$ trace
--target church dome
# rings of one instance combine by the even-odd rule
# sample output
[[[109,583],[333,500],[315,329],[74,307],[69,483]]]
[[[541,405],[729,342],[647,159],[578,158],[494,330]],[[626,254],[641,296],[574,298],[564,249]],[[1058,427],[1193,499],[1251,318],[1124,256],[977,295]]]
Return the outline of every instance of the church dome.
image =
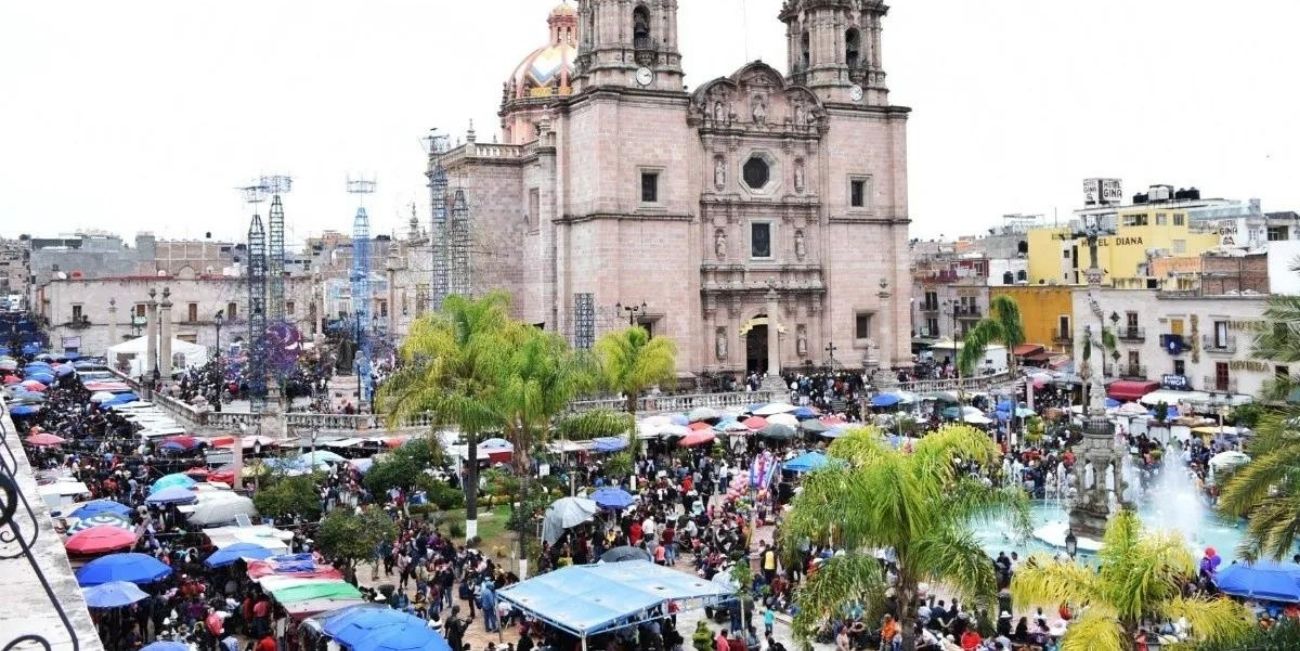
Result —
[[[577,50],[577,10],[566,1],[553,9],[548,18],[550,38],[548,44],[530,53],[516,68],[507,82],[510,100],[568,95],[571,91],[571,79],[574,73]]]

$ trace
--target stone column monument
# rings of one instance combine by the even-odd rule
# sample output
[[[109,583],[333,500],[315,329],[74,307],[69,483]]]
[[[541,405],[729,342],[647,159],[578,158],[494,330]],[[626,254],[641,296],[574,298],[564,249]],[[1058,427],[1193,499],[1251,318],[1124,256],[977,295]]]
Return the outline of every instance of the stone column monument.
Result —
[[[775,282],[769,281],[766,295],[767,327],[767,345],[768,369],[762,383],[762,388],[766,390],[783,392],[787,389],[781,376],[781,369],[779,333],[779,296],[775,286]]]
[[[171,312],[173,304],[170,300],[170,291],[168,287],[164,287],[158,315],[160,331],[159,336],[159,361],[160,371],[164,385],[170,385],[172,381],[172,342],[173,338]]]
[[[110,298],[108,312],[108,341],[105,347],[105,353],[106,359],[109,354],[107,350],[119,342],[117,326],[117,311],[115,298]],[[110,359],[106,361],[110,367],[114,367],[114,361]]]
[[[148,293],[146,333],[146,357],[144,362],[141,366],[141,371],[146,377],[145,385],[151,386],[154,371],[158,369],[158,353],[157,349],[158,333],[158,303],[156,299],[157,293],[155,289],[151,288]]]

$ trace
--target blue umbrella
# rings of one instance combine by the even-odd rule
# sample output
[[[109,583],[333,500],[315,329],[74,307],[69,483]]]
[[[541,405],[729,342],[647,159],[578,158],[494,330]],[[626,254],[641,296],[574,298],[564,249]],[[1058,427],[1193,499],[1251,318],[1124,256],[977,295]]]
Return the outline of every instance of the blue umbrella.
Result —
[[[138,588],[135,584],[125,581],[112,581],[87,588],[83,592],[87,606],[94,608],[117,608],[135,603],[148,597],[148,594]]]
[[[599,506],[603,508],[616,509],[622,509],[632,505],[635,501],[634,497],[626,491],[615,487],[603,487],[595,491],[590,497]]]
[[[816,417],[818,415],[816,411],[809,407],[805,406],[801,406],[793,411],[792,414],[799,419],[804,419]]]
[[[25,374],[25,378],[28,380],[34,380],[47,385],[52,384],[55,380],[55,376],[50,372],[43,372],[29,373]]]
[[[593,439],[593,450],[597,452],[606,453],[618,452],[628,447],[628,441],[622,437],[606,437]]]
[[[411,617],[416,621],[383,628],[353,644],[352,651],[451,651],[449,645],[442,636],[425,625],[417,618]]]
[[[107,500],[95,500],[87,503],[68,514],[68,517],[78,518],[83,519],[106,512],[124,516],[129,516],[131,512],[130,508],[118,502]]]
[[[1293,563],[1281,563],[1265,561],[1260,561],[1253,564],[1245,563],[1234,564],[1218,573],[1216,584],[1222,592],[1236,597],[1293,603],[1300,602],[1300,565]]]
[[[1104,407],[1107,409],[1112,409],[1120,407],[1122,403],[1118,400],[1111,398],[1106,398],[1104,402]]]
[[[165,578],[171,575],[172,569],[151,556],[139,553],[119,553],[100,557],[86,564],[76,572],[77,581],[82,587],[98,585],[114,581],[127,581],[138,584],[151,583]]]
[[[784,469],[792,472],[801,473],[810,472],[825,466],[829,463],[829,459],[823,454],[819,452],[808,452],[782,464]]]
[[[212,553],[203,563],[210,568],[216,568],[230,565],[242,558],[251,558],[260,560],[275,555],[275,552],[253,543],[237,543]]]
[[[884,408],[891,407],[899,403],[902,400],[895,394],[883,393],[873,396],[871,399],[871,406],[877,408]]]
[[[10,413],[15,416],[23,416],[36,414],[40,410],[39,406],[23,404],[15,406],[10,409]]]
[[[424,621],[409,614],[387,608],[358,608],[349,610],[325,620],[323,631],[341,645],[345,645],[356,651],[398,651],[418,649],[426,649],[434,651],[450,651],[450,647],[441,636],[429,628]]]
[[[672,424],[685,426],[689,424],[689,418],[684,414],[674,414],[670,417],[670,421]]]
[[[188,489],[194,487],[196,483],[194,479],[182,473],[173,473],[162,477],[154,482],[149,489],[151,493],[157,492],[167,488],[175,487],[179,487]]]
[[[152,643],[141,648],[140,651],[189,651],[189,646],[183,643],[172,641],[160,640]]]
[[[197,501],[197,495],[193,490],[179,486],[171,486],[153,493],[146,498],[146,502],[151,505],[172,504],[187,504]]]
[[[70,365],[62,365],[55,369],[55,375],[60,377],[70,375],[74,373],[75,369]]]

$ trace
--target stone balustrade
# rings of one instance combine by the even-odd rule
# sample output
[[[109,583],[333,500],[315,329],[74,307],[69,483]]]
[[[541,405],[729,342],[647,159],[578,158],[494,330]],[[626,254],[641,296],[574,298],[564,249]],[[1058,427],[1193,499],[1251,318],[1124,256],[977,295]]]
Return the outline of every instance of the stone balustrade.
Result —
[[[786,396],[774,392],[761,390],[754,392],[738,392],[668,395],[646,396],[638,399],[637,414],[676,413],[684,413],[700,407],[719,409],[748,406],[757,403],[764,403],[787,399]],[[601,409],[620,411],[626,410],[626,400],[619,398],[574,401],[570,405],[570,411],[579,413]]]
[[[949,390],[954,391],[985,391],[993,387],[1005,384],[1013,381],[1014,377],[1009,371],[995,374],[973,377],[945,379],[920,380],[898,384],[898,388],[906,391],[920,393]]]

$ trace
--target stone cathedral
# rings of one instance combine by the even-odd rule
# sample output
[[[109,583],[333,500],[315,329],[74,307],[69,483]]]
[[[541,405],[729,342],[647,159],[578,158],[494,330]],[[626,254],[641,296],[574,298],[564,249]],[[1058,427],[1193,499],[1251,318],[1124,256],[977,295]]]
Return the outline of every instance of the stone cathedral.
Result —
[[[485,144],[471,130],[463,145],[430,154],[430,173],[439,164],[470,203],[472,288],[476,294],[500,287],[512,292],[516,317],[562,334],[577,347],[587,347],[604,332],[634,321],[678,343],[680,376],[830,366],[867,371],[910,365],[906,127],[909,109],[889,104],[882,54],[882,22],[889,9],[880,0],[787,0],[777,17],[787,26],[788,56],[781,70],[759,60],[688,90],[678,40],[678,0],[581,0],[550,11],[549,42],[526,57],[503,84],[498,142]]]

